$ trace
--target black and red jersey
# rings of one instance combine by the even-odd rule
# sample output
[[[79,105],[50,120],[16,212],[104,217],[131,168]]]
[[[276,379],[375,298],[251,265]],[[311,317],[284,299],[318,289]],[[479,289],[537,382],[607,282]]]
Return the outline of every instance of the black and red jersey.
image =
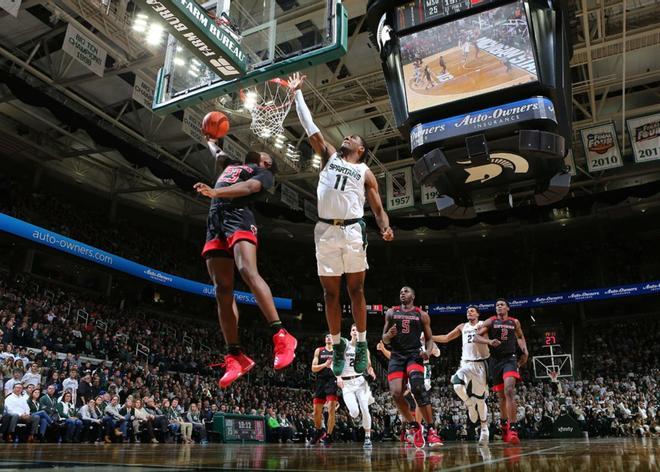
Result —
[[[328,359],[332,360],[333,356],[333,351],[329,350],[322,346],[319,351],[319,359],[318,364],[320,365],[325,363]],[[330,378],[334,379],[335,377],[331,368],[327,367],[317,373],[317,379],[328,379]]]
[[[255,164],[246,164],[234,163],[226,166],[222,173],[217,180],[214,188],[217,189],[227,187],[234,184],[252,179],[260,180],[262,187],[261,191],[244,197],[231,199],[213,198],[211,205],[211,211],[221,208],[232,207],[247,207],[264,194],[263,193],[274,185],[274,176],[270,171]]]
[[[488,334],[491,339],[497,339],[502,343],[497,347],[490,347],[491,356],[500,357],[510,356],[517,353],[517,340],[515,332],[516,328],[515,323],[516,319],[510,316],[505,319],[501,319],[496,316],[490,318],[492,323],[489,329]]]
[[[405,310],[400,306],[396,306],[392,308],[392,313],[390,319],[397,327],[397,333],[390,342],[393,353],[406,354],[419,353],[420,349],[420,338],[423,332],[423,327],[421,317],[421,308],[415,307],[410,310]]]

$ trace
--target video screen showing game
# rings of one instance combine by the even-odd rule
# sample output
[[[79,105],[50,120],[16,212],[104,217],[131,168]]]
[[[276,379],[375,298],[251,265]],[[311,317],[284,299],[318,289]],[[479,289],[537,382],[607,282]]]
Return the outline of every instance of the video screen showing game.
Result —
[[[522,2],[516,2],[488,10],[484,12],[400,37],[400,48],[408,111],[413,112],[538,80],[536,66],[527,19]]]

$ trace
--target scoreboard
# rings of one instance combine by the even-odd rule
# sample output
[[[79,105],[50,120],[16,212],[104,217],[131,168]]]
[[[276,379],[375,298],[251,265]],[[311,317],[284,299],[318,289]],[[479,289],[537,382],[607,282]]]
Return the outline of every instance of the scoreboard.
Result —
[[[216,413],[213,418],[213,430],[220,434],[223,442],[265,442],[266,438],[265,431],[265,421],[263,416],[226,414]]]
[[[400,31],[424,24],[434,20],[465,11],[476,6],[490,3],[494,0],[416,0],[399,6],[396,10],[396,30]]]

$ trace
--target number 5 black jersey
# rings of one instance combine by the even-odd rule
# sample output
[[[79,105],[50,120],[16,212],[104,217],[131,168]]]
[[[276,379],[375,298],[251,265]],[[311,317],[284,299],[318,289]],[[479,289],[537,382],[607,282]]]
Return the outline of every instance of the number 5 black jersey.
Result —
[[[401,306],[392,307],[393,312],[390,321],[395,323],[397,328],[397,333],[391,341],[390,344],[393,353],[403,354],[402,353],[410,354],[419,353],[420,349],[420,339],[423,329],[421,318],[421,308],[415,307],[409,311],[405,311]]]

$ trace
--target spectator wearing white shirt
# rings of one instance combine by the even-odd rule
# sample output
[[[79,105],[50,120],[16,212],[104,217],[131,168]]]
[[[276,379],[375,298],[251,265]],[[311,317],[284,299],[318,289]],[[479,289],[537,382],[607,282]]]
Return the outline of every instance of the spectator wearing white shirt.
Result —
[[[14,369],[12,373],[13,373],[13,377],[6,382],[4,386],[4,396],[7,397],[13,392],[13,389],[16,384],[22,384],[22,380],[23,373],[22,369]]]
[[[30,426],[30,432],[27,438],[27,442],[34,442],[34,435],[36,434],[39,424],[39,418],[32,416],[26,398],[22,395],[23,385],[17,382],[13,387],[12,393],[5,400],[4,413],[2,417],[2,427],[0,430],[0,434],[6,435],[7,442],[12,442],[16,427],[19,422]]]
[[[63,391],[70,390],[72,397],[72,401],[75,406],[76,403],[78,386],[77,373],[77,369],[71,369],[70,373],[68,378],[63,381],[62,386]]]
[[[21,383],[25,385],[33,385],[36,387],[41,385],[41,375],[39,367],[36,363],[32,363],[28,372],[23,375]]]

